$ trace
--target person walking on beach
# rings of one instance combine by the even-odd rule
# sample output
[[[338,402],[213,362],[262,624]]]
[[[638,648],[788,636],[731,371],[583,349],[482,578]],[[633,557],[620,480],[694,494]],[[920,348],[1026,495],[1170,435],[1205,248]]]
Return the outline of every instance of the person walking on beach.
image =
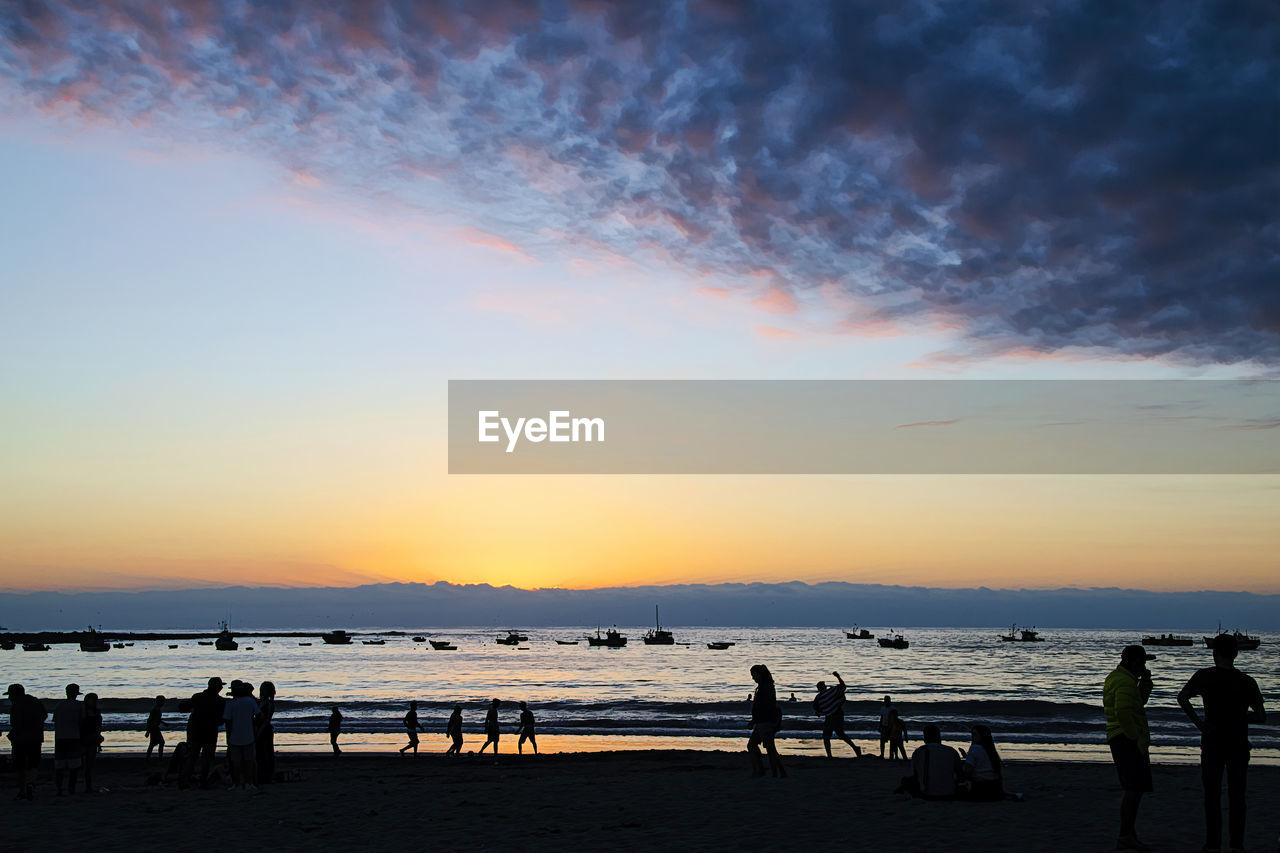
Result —
[[[198,761],[200,769],[199,783],[202,788],[207,788],[210,770],[217,748],[218,732],[223,723],[226,701],[220,694],[224,681],[216,676],[209,679],[208,688],[179,703],[179,711],[189,713],[186,732],[186,740],[188,747],[185,769],[179,779],[179,788],[190,786]]]
[[[398,751],[402,755],[411,748],[415,756],[418,752],[419,740],[418,731],[425,731],[419,721],[417,711],[418,703],[412,700],[409,704],[409,709],[403,720],[403,724],[406,729],[408,737],[408,743]]]
[[[166,700],[162,694],[155,698],[155,702],[149,713],[146,725],[145,732],[149,739],[146,757],[150,760],[153,750],[158,750],[158,758],[163,759],[165,740],[163,734],[163,706]]]
[[[338,706],[334,705],[332,709],[327,726],[330,743],[334,755],[341,755],[341,750],[338,744],[338,739],[341,733],[343,717]]]
[[[231,783],[229,789],[236,788],[249,791],[257,791],[257,758],[256,754],[254,720],[261,710],[252,695],[253,685],[234,679],[231,685],[231,699],[225,703],[223,717],[226,724],[227,744],[227,754],[230,767]]]
[[[1145,707],[1153,689],[1153,682],[1145,661],[1154,660],[1156,656],[1146,653],[1142,645],[1130,645],[1123,648],[1120,665],[1105,678],[1103,694],[1107,739],[1123,792],[1121,807],[1120,830],[1116,845],[1117,850],[1150,850],[1138,838],[1136,832],[1137,813],[1143,794],[1152,791],[1152,776],[1149,756],[1150,736]]]
[[[1213,667],[1198,670],[1180,691],[1176,699],[1186,715],[1201,733],[1201,775],[1203,787],[1206,837],[1204,847],[1206,851],[1220,850],[1222,832],[1221,793],[1224,770],[1227,778],[1229,818],[1229,842],[1231,850],[1243,850],[1246,815],[1246,777],[1251,747],[1248,737],[1248,723],[1266,723],[1266,716],[1262,694],[1255,679],[1234,667],[1239,645],[1234,636],[1223,634],[1213,639]],[[1191,700],[1199,695],[1203,702],[1203,718],[1196,710]]]
[[[781,726],[782,712],[777,700],[774,680],[766,665],[758,664],[752,667],[750,672],[757,685],[752,703],[751,730],[747,748],[751,758],[753,777],[761,777],[765,774],[759,746],[763,745],[767,755],[772,776],[785,778],[787,774],[775,746],[775,737]]]
[[[847,686],[838,672],[833,671],[832,675],[837,679],[838,684],[827,688],[825,681],[819,681],[816,686],[818,692],[813,702],[815,713],[823,718],[823,742],[827,757],[832,757],[831,740],[833,733],[846,743],[854,750],[856,758],[861,756],[861,749],[845,734],[843,709]]]
[[[10,702],[10,729],[8,736],[11,743],[11,757],[17,785],[16,799],[32,800],[36,772],[40,760],[42,744],[44,739],[44,722],[48,716],[46,709],[38,699],[26,693],[24,685],[15,683],[9,685],[5,693]]]
[[[463,743],[462,728],[462,714],[461,707],[455,707],[447,723],[446,730],[446,735],[452,739],[452,743],[445,754],[448,755],[460,755]]]
[[[498,709],[500,705],[500,699],[493,698],[485,718],[484,729],[486,740],[477,754],[482,754],[487,746],[492,742],[494,755],[498,755],[500,732],[498,720]]]
[[[254,721],[254,738],[258,785],[274,783],[275,775],[274,729],[273,720],[275,708],[276,687],[272,681],[263,681],[259,687],[258,714]]]
[[[98,705],[98,694],[91,692],[85,695],[84,706],[84,719],[82,725],[80,741],[83,753],[84,789],[86,793],[96,793],[97,790],[93,784],[93,769],[103,741],[103,717]]]
[[[65,687],[66,698],[56,704],[53,712],[54,732],[54,763],[56,796],[62,796],[69,775],[69,793],[74,794],[77,780],[83,761],[83,752],[80,741],[85,714],[84,704],[79,701],[80,687],[72,682]]]
[[[535,719],[533,714],[528,708],[526,702],[522,701],[518,704],[521,710],[517,731],[519,735],[518,744],[518,753],[522,754],[523,743],[527,740],[531,743],[534,753],[538,754],[535,732]]]
[[[905,749],[905,742],[907,738],[907,729],[897,710],[893,709],[889,711],[888,726],[888,738],[890,750],[889,756],[890,760],[897,758],[906,761],[908,757]]]
[[[890,715],[893,710],[891,703],[891,697],[887,695],[883,697],[883,702],[878,725],[880,756],[883,760],[886,745],[889,741],[890,721]]]

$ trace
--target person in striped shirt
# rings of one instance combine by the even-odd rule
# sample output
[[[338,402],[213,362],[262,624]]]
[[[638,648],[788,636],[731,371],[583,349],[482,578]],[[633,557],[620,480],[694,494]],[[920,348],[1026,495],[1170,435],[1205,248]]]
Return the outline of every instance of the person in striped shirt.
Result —
[[[861,749],[845,734],[843,708],[847,686],[838,672],[831,672],[838,682],[836,686],[827,687],[825,681],[819,681],[816,685],[818,692],[814,700],[814,710],[817,715],[823,717],[823,741],[827,756],[832,758],[831,743],[832,734],[836,735],[853,749],[856,757],[861,757]]]

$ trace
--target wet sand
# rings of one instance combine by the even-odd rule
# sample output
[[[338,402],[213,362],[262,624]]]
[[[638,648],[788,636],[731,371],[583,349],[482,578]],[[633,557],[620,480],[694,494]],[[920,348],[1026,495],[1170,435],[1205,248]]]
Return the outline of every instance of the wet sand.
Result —
[[[871,759],[788,757],[789,779],[751,779],[744,753],[649,751],[544,756],[463,757],[280,754],[279,769],[299,771],[300,780],[266,787],[262,793],[147,787],[142,782],[154,768],[140,757],[102,756],[95,781],[109,791],[55,798],[51,762],[46,754],[34,802],[10,802],[5,790],[0,851],[71,847],[99,851],[190,847],[290,849],[380,849],[559,850],[574,847],[614,850],[729,850],[742,848],[931,851],[1080,851],[1112,849],[1120,795],[1112,767],[1098,764],[1009,762],[1008,788],[1026,793],[1023,803],[927,803],[892,794],[905,765]],[[1192,766],[1156,766],[1155,793],[1147,796],[1140,815],[1139,834],[1158,851],[1199,850],[1203,830],[1198,769]],[[1275,850],[1280,830],[1280,767],[1252,767],[1249,776],[1251,813],[1247,846],[1253,850]],[[5,772],[0,783],[12,791],[13,775]]]

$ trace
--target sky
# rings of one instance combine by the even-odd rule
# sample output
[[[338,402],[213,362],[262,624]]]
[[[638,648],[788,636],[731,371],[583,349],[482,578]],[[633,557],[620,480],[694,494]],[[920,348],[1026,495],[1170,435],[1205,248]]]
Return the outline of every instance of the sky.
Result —
[[[66,589],[249,583],[319,585],[401,580],[582,587],[733,580],[838,580],[957,586],[1093,586],[1280,591],[1280,477],[451,477],[445,472],[446,380],[469,378],[1274,378],[1280,359],[1280,88],[1280,11],[1259,3],[326,3],[21,3],[0,7],[0,475],[0,589]]]

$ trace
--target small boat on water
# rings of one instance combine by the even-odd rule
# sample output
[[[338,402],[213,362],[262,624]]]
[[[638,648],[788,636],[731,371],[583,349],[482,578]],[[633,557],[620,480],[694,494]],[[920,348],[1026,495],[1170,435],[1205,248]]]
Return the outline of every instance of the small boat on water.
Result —
[[[411,638],[413,642],[421,643],[426,641],[426,638],[422,636],[415,636]]]
[[[322,634],[321,638],[324,644],[339,645],[352,644],[353,638],[345,630],[340,629]]]
[[[125,644],[123,643],[116,643],[112,646],[117,649],[121,649],[125,648]]]
[[[110,651],[110,645],[100,633],[90,626],[87,630],[85,638],[80,642],[79,647],[82,652],[93,652],[98,653]]]
[[[22,645],[23,651],[30,652],[39,652],[52,650],[48,644],[40,643],[23,643]]]
[[[1010,629],[1009,633],[1000,635],[999,639],[1004,642],[1044,642],[1036,630],[1024,628],[1020,629],[1014,624]]]
[[[310,642],[300,642],[299,641],[298,646],[302,646],[304,647],[314,645]]]
[[[134,646],[134,643],[132,642],[126,642],[125,645],[126,647],[130,647]]]
[[[620,634],[617,630],[615,626],[602,634],[598,626],[597,633],[594,637],[589,635],[586,637],[589,646],[594,647],[620,648],[625,646],[628,638]]]
[[[520,642],[524,642],[528,640],[528,636],[521,633],[513,629],[509,629],[506,637],[500,637],[495,641],[499,644],[510,646],[518,646]]]
[[[176,649],[179,647],[178,644],[169,644],[167,649]]]
[[[260,641],[264,644],[269,644],[273,641],[270,639],[264,639]]]
[[[210,640],[199,640],[197,645],[206,646],[213,646],[215,641]]]
[[[1169,634],[1162,634],[1160,635],[1147,635],[1142,638],[1141,643],[1144,646],[1177,647],[1189,647],[1194,645],[1194,641],[1192,637]]]
[[[655,628],[647,632],[642,638],[645,645],[675,645],[673,633],[669,631],[662,629],[660,622],[658,605],[655,605]]]
[[[377,638],[375,639],[363,640],[361,644],[371,646],[375,645],[379,646],[387,644],[384,638]]]
[[[1226,632],[1219,627],[1219,632],[1213,637],[1204,637],[1204,643],[1207,648],[1212,649],[1217,639],[1226,636],[1231,636],[1235,638],[1238,650],[1258,650],[1261,641],[1260,638],[1251,636],[1246,632],[1241,632],[1237,630],[1232,632]]]
[[[875,639],[875,635],[864,628],[860,628],[855,624],[853,632],[845,632],[846,638],[849,639],[860,640]]]
[[[445,640],[431,640],[430,643],[431,647],[436,650],[456,650],[456,646],[449,641]]]
[[[735,645],[734,642],[719,641],[715,642],[711,642],[707,643],[707,648],[713,650],[725,650]]]
[[[226,621],[221,622],[221,630],[214,643],[215,647],[219,650],[236,650],[240,647],[232,634]]]
[[[559,645],[571,645],[575,646],[579,644],[579,641],[575,640],[570,641],[557,639],[555,642]]]
[[[878,645],[882,648],[905,649],[909,648],[909,642],[900,634],[893,633],[890,637],[882,637],[877,639]]]

